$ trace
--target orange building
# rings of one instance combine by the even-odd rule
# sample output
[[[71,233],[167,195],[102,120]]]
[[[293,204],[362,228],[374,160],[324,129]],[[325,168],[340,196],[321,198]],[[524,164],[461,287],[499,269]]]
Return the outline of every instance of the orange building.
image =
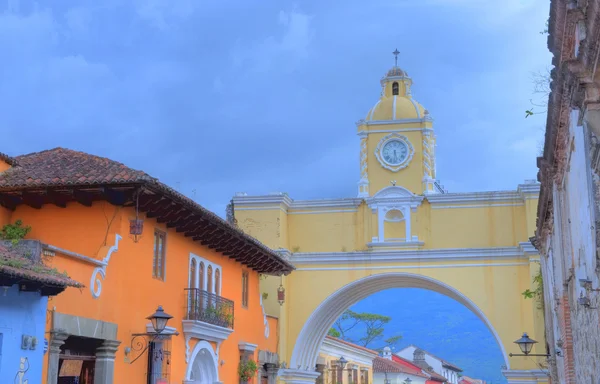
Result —
[[[41,240],[46,263],[85,284],[85,288],[68,290],[48,301],[47,332],[49,348],[44,360],[43,383],[54,384],[74,383],[77,376],[79,384],[138,383],[240,383],[239,367],[252,371],[251,360],[257,363],[258,373],[249,381],[255,383],[275,383],[279,360],[277,354],[277,319],[265,316],[259,285],[260,274],[281,275],[290,273],[294,268],[286,259],[204,208],[145,173],[108,159],[57,147],[51,150],[11,158],[0,154],[0,226],[20,220],[32,228],[27,238]],[[154,325],[150,315],[160,306],[172,317],[161,333],[161,321]]]

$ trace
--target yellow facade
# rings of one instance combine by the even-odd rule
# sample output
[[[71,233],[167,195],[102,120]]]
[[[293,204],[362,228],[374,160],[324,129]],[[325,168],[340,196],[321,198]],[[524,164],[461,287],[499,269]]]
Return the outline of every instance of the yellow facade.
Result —
[[[319,356],[317,362],[317,371],[322,373],[322,384],[362,384],[373,383],[373,359],[378,356],[378,353],[372,350],[328,336],[324,340],[319,352]],[[340,363],[342,356],[345,361],[343,368]]]
[[[260,288],[269,294],[265,302],[267,313],[280,318],[280,355],[288,364],[289,372],[281,378],[288,382],[309,382],[318,356],[318,345],[335,319],[351,305],[377,291],[395,287],[419,287],[443,293],[466,305],[484,321],[496,338],[505,358],[506,376],[510,381],[529,380],[544,382],[534,370],[540,370],[532,358],[508,357],[508,353],[520,353],[514,342],[525,331],[544,346],[543,316],[533,300],[525,299],[520,293],[532,286],[532,278],[539,268],[539,256],[528,240],[534,233],[539,184],[527,181],[511,191],[448,193],[441,188],[436,178],[435,137],[432,118],[427,110],[412,98],[410,91],[413,82],[403,70],[394,66],[381,81],[382,89],[380,99],[357,124],[360,156],[358,194],[350,198],[314,200],[293,200],[285,193],[251,197],[243,193],[234,196],[234,211],[238,224],[243,230],[290,259],[298,269],[282,281],[278,278],[266,278]],[[281,283],[287,289],[287,299],[282,307],[277,302],[276,289]],[[540,348],[536,353],[546,352]]]

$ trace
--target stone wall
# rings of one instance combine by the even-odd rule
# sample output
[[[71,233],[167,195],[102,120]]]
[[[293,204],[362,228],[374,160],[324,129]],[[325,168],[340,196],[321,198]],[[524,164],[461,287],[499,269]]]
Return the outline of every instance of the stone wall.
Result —
[[[600,90],[598,58],[600,35],[600,0],[551,0],[548,46],[553,56],[553,69],[543,156],[538,159],[539,172],[538,179],[542,184],[538,209],[538,220],[534,245],[540,250],[544,284],[545,320],[549,357],[549,372],[553,383],[600,383],[600,331],[600,282],[597,244],[600,244]]]

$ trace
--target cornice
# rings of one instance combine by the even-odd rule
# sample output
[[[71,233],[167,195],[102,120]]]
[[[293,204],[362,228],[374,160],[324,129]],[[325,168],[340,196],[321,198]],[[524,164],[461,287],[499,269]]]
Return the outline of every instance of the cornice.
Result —
[[[464,261],[483,260],[498,260],[520,258],[528,258],[538,254],[530,244],[526,242],[521,242],[518,246],[510,247],[466,248],[429,249],[405,250],[380,250],[345,252],[315,252],[293,253],[291,260],[295,266],[310,264],[348,264],[364,262],[371,263],[391,262],[430,261],[455,261],[460,260]]]
[[[273,209],[282,209],[286,212],[296,209],[320,208],[355,209],[363,202],[363,198],[347,198],[329,199],[307,200],[292,200],[287,194],[277,195],[267,195],[251,196],[238,194],[233,198],[236,211],[240,210],[256,208]]]
[[[548,371],[544,369],[545,370],[502,370],[503,375],[508,379],[520,379],[524,378],[541,379],[546,379],[549,375]]]
[[[450,193],[431,195],[426,196],[426,199],[433,205],[437,204],[460,203],[485,202],[494,203],[522,203],[526,200],[537,199],[539,195],[540,187],[540,183],[531,183],[529,184],[519,184],[516,191],[500,191],[478,192],[456,193]]]
[[[183,331],[186,338],[193,337],[198,339],[202,339],[213,342],[220,343],[227,339],[234,330],[227,328],[199,321],[191,320],[182,320],[183,327]]]
[[[257,210],[280,209],[286,213],[291,210],[313,209],[317,210],[308,212],[289,212],[290,214],[313,213],[320,213],[318,209],[330,209],[341,210],[346,208],[349,212],[356,209],[365,201],[369,204],[376,202],[394,202],[393,199],[375,195],[369,198],[342,198],[307,200],[293,200],[285,193],[275,193],[267,195],[250,196],[244,193],[237,193],[233,198],[235,210]],[[541,184],[532,182],[517,185],[517,190],[507,191],[444,193],[429,195],[415,195],[409,199],[418,204],[425,198],[434,208],[451,204],[459,204],[478,203],[478,206],[484,206],[488,203],[519,205],[523,204],[525,200],[538,199]],[[403,203],[407,198],[401,197]]]
[[[345,343],[325,337],[321,348],[321,352],[329,356],[343,356],[350,362],[368,366],[372,366],[373,359],[378,356],[378,353],[374,351],[369,352],[364,350],[361,348],[354,347]]]
[[[390,241],[384,242],[371,242],[366,244],[370,248],[396,248],[394,249],[401,248],[418,248],[423,246],[425,242],[419,241],[398,242]]]

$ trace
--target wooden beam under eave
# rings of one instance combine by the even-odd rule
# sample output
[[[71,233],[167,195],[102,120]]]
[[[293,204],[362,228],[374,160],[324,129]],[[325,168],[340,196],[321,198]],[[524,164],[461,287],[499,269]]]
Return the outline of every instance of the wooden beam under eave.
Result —
[[[91,207],[93,203],[93,195],[87,192],[76,190],[71,190],[70,192],[75,200],[80,204],[85,206],[87,207]]]
[[[0,194],[0,205],[12,211],[14,211],[18,205],[22,204],[22,199],[17,196],[10,195],[6,194]]]
[[[70,199],[70,197],[55,191],[47,191],[46,194],[47,198],[49,201],[49,203],[53,204],[61,208],[66,208],[67,204],[67,203]]]
[[[44,203],[44,197],[38,194],[27,193],[23,193],[22,196],[22,200],[24,204],[36,209],[41,209]]]

